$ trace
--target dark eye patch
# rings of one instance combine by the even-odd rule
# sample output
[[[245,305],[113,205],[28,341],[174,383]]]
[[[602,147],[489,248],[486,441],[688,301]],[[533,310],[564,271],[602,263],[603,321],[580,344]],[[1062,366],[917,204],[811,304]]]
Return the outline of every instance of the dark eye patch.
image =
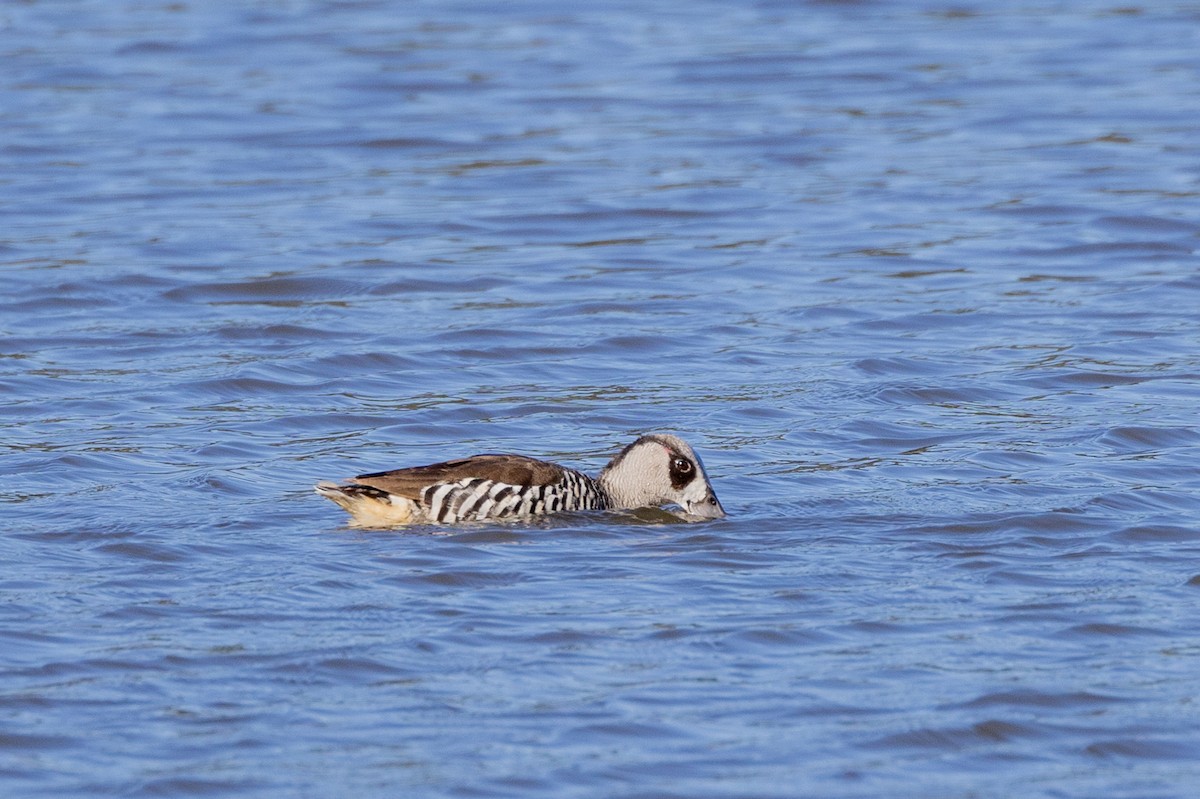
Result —
[[[688,459],[680,455],[672,454],[669,467],[669,474],[672,487],[677,490],[682,488],[692,481],[695,477],[696,471],[695,465]]]

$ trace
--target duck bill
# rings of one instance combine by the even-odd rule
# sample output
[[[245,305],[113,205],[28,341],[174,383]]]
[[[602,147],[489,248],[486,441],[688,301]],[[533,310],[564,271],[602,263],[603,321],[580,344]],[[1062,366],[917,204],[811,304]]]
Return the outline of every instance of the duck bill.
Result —
[[[689,515],[705,519],[713,519],[726,517],[726,513],[721,504],[714,494],[710,492],[700,500],[688,503],[685,509]]]

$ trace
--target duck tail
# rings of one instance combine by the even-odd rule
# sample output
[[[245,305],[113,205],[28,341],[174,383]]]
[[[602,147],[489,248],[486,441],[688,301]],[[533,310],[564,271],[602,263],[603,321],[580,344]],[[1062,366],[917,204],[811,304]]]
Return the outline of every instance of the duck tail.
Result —
[[[343,485],[330,482],[320,482],[313,487],[316,493],[336,503],[351,515],[351,525],[359,527],[382,528],[399,526],[413,522],[417,506],[413,501],[370,486],[352,483]]]

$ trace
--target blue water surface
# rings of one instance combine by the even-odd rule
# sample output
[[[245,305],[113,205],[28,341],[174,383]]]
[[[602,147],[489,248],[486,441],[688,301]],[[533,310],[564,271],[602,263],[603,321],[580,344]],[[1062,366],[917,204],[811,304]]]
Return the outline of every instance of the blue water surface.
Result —
[[[1200,776],[1200,313],[1200,137],[1200,7],[1193,3],[613,2],[578,8],[547,2],[35,2],[0,4],[0,795],[8,796],[755,797],[1162,799],[1190,796]],[[729,518],[687,525],[666,514],[585,514],[456,529],[354,530],[313,482],[486,451],[516,451],[595,471],[635,436],[657,429],[682,434],[701,452]]]

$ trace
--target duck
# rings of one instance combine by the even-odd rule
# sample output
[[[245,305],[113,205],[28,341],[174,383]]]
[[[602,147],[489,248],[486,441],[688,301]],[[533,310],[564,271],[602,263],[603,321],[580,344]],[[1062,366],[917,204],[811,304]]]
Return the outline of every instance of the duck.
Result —
[[[315,491],[350,513],[352,527],[387,528],[417,524],[451,525],[466,522],[523,519],[566,511],[631,509],[677,505],[689,521],[717,519],[726,515],[698,455],[684,440],[674,435],[660,433],[644,435],[622,449],[594,478],[576,469],[518,454],[483,454],[426,465],[365,474],[343,483],[323,481],[315,484]]]

